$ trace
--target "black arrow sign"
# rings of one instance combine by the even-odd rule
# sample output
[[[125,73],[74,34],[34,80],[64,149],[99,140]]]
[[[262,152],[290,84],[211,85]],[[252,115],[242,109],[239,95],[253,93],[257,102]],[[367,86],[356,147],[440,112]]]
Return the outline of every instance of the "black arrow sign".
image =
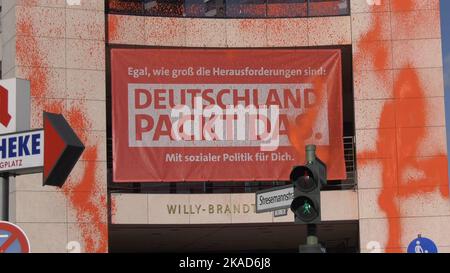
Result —
[[[62,187],[70,173],[79,159],[85,148],[83,144],[65,119],[61,114],[55,114],[44,112],[44,137],[45,141],[44,150],[44,161],[43,184],[44,186],[48,185],[53,186]]]

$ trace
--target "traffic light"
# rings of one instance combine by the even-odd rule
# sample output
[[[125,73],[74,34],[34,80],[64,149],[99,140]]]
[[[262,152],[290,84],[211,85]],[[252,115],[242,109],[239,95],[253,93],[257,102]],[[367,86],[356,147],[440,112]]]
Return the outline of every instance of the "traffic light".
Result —
[[[320,195],[321,187],[327,183],[327,173],[326,166],[320,159],[315,156],[315,146],[307,146],[307,161],[305,165],[294,167],[290,175],[290,179],[294,187],[294,198],[291,204],[291,209],[295,216],[295,223],[302,224],[313,224],[321,222]]]

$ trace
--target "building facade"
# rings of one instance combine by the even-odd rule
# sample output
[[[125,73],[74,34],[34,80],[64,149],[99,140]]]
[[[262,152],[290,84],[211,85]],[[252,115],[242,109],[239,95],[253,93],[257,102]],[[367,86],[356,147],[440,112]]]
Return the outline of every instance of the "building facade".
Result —
[[[9,219],[23,228],[28,235],[34,252],[209,251],[294,251],[306,238],[306,227],[294,224],[291,212],[286,216],[276,217],[271,213],[255,214],[255,191],[283,184],[287,181],[201,182],[117,183],[114,178],[114,165],[112,117],[112,52],[117,49],[137,50],[144,49],[272,49],[339,49],[342,59],[343,140],[347,179],[333,182],[321,192],[322,222],[318,228],[319,241],[331,252],[403,252],[418,235],[432,239],[441,252],[450,252],[450,211],[439,0],[261,1],[199,1],[8,0],[2,2],[2,79],[17,77],[30,80],[32,100],[32,128],[42,128],[42,111],[62,112],[85,144],[86,150],[62,190],[41,186],[41,175],[18,176],[10,179]]]

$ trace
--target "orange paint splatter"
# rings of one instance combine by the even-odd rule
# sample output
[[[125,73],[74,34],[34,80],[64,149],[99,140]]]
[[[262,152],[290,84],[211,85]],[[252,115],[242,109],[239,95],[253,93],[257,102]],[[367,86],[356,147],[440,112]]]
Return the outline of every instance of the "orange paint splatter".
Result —
[[[68,184],[62,190],[76,211],[76,215],[85,245],[85,251],[89,253],[107,252],[108,247],[107,238],[107,226],[106,219],[99,208],[100,207],[106,208],[106,199],[105,195],[102,195],[99,200],[96,200],[94,192],[99,190],[96,183],[96,173],[97,165],[96,161],[89,161],[90,158],[97,158],[97,147],[88,147],[84,153],[82,158],[86,164],[83,175],[80,181]]]
[[[313,144],[315,143],[306,143],[306,140],[310,138],[312,134],[312,128],[314,128],[317,119],[319,114],[320,108],[323,102],[324,96],[323,97],[324,89],[324,83],[319,80],[317,77],[313,82],[314,85],[319,92],[315,92],[317,102],[303,114],[294,120],[290,121],[288,130],[288,134],[290,142],[295,148],[300,158],[304,158],[305,154],[305,145]],[[329,159],[322,156],[322,160],[326,161]]]
[[[394,11],[401,11],[412,10],[414,6],[414,0],[391,0],[391,4],[393,12]]]
[[[31,81],[31,92],[33,99],[34,107],[38,111],[46,111],[60,113],[64,113],[75,130],[82,140],[87,144],[87,131],[90,127],[90,122],[82,111],[83,105],[81,101],[69,111],[64,111],[64,102],[61,100],[50,100],[46,99],[49,88],[49,70],[46,63],[46,57],[49,53],[44,51],[39,45],[39,41],[33,36],[35,26],[29,21],[30,15],[26,10],[18,17],[17,28],[20,33],[26,35],[26,37],[21,36],[17,38],[16,50],[18,66],[23,67],[19,75]],[[102,213],[106,212],[106,192],[100,190],[96,184],[97,154],[97,144],[87,148],[82,158],[85,162],[84,173],[80,181],[74,181],[71,177],[61,192],[65,195],[71,207],[76,211],[76,215],[84,246],[86,252],[107,252],[108,248],[107,237],[107,225]],[[41,116],[40,112],[34,113],[33,118]],[[33,124],[40,124],[42,121],[33,120]],[[27,4],[31,5],[33,3],[29,2]]]
[[[119,21],[118,23],[119,17],[117,16],[108,16],[108,42],[112,42],[116,41],[119,37],[118,27]]]
[[[115,196],[111,196],[110,202],[111,212],[111,217],[113,224],[114,222],[114,220],[113,220],[117,213],[117,203],[115,198],[113,197]]]
[[[363,35],[357,45],[359,51],[355,58],[357,68],[358,67],[362,67],[364,62],[368,57],[372,62],[375,70],[380,70],[385,69],[388,63],[389,57],[389,51],[387,45],[381,42],[382,38],[383,24],[382,17],[378,16],[373,16],[372,21],[373,19],[372,25],[369,31]]]
[[[66,117],[71,126],[83,142],[87,142],[87,135],[86,128],[90,128],[91,124],[85,117],[85,114],[78,108],[74,108],[68,112]]]
[[[406,64],[400,71],[394,82],[393,90],[394,100],[386,102],[381,113],[379,128],[390,128],[394,117],[395,121],[395,128],[389,130],[394,134],[384,134],[382,129],[380,129],[375,151],[359,152],[357,158],[378,158],[381,153],[386,153],[395,161],[396,169],[389,165],[393,161],[381,160],[382,168],[382,188],[378,200],[379,207],[386,215],[388,222],[388,238],[386,248],[386,252],[394,252],[401,248],[402,231],[401,220],[401,215],[398,204],[402,199],[433,192],[438,188],[443,197],[449,197],[447,166],[447,155],[444,154],[426,158],[418,158],[419,147],[426,136],[427,108],[423,85],[416,70]],[[358,44],[361,53],[355,57],[357,68],[362,69],[362,59],[368,57],[375,69],[385,69],[388,49],[386,44],[378,42],[382,37],[381,17],[374,14],[371,27]],[[391,1],[393,10],[411,10],[416,2],[410,0]],[[401,176],[410,169],[422,174],[416,178]],[[398,27],[407,29],[409,24],[403,24],[400,17]],[[401,16],[392,12],[391,16]],[[384,77],[383,73],[379,73],[379,77]],[[396,143],[392,149],[392,142]],[[364,161],[359,162],[363,165]]]

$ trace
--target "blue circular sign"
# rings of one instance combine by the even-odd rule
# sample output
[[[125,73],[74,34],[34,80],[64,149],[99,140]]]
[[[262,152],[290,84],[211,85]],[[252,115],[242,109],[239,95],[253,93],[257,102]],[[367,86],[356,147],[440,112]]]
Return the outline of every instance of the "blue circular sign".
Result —
[[[438,250],[436,244],[431,240],[427,238],[418,236],[419,237],[413,240],[409,245],[407,249],[407,253],[438,253]]]

